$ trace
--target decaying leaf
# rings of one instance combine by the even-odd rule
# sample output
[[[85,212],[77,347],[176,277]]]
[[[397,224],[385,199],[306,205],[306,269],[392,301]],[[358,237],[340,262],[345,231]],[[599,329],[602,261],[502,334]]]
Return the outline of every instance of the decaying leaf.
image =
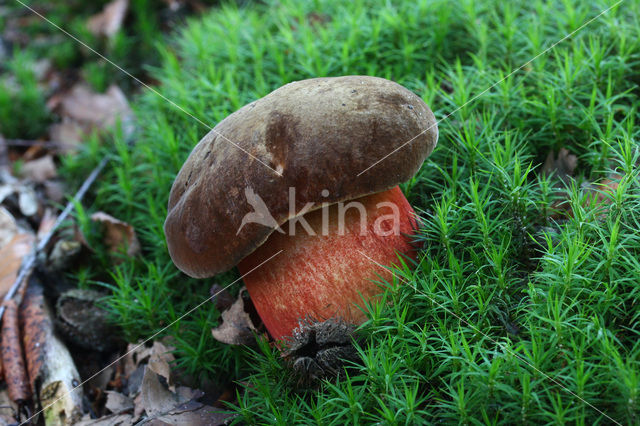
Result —
[[[85,137],[85,129],[76,121],[68,117],[63,117],[63,120],[59,123],[52,124],[49,128],[49,135],[52,140],[60,143],[60,152],[67,154],[75,152],[77,148],[81,145]]]
[[[65,424],[77,421],[82,417],[82,389],[74,390],[81,382],[80,377],[72,358],[66,347],[54,333],[52,312],[44,298],[42,287],[32,282],[27,288],[20,311],[26,360],[32,389],[39,399],[40,406],[44,409],[44,417],[47,425]]]
[[[0,207],[0,250],[9,243],[19,231],[15,219],[11,213],[3,207]]]
[[[25,186],[19,193],[18,202],[21,213],[25,216],[28,217],[35,215],[39,209],[39,204],[37,196],[35,192],[32,187]]]
[[[101,12],[91,17],[87,23],[87,27],[91,33],[97,36],[113,37],[121,27],[125,17],[128,8],[129,2],[128,0],[113,0],[105,6]]]
[[[5,302],[5,310],[2,322],[2,335],[1,339],[2,359],[4,377],[7,384],[9,396],[11,400],[20,405],[31,399],[31,388],[27,376],[27,372],[23,357],[18,317],[18,307],[16,301],[12,299]]]
[[[215,304],[217,309],[221,312],[229,309],[235,300],[228,290],[227,290],[218,284],[213,284],[210,289],[210,293],[212,300]]]
[[[5,388],[0,391],[0,424],[5,425],[18,424],[17,420],[15,416],[18,408],[9,397],[8,392]]]
[[[69,118],[85,128],[85,132],[93,128],[104,129],[114,125],[118,117],[124,122],[130,119],[132,113],[127,100],[123,92],[115,85],[110,86],[104,95],[93,91],[86,84],[80,83],[74,86],[65,96],[59,99],[60,114]],[[52,102],[51,107],[56,105]]]
[[[140,251],[140,245],[134,228],[129,224],[119,220],[103,212],[96,212],[91,217],[92,220],[104,224],[105,228],[105,242],[111,253],[119,253],[124,252],[129,256],[136,256]]]
[[[51,208],[46,208],[39,225],[37,233],[37,238],[39,239],[44,238],[45,235],[52,231],[57,219],[57,216]]]
[[[172,349],[166,346],[159,341],[154,341],[148,361],[148,367],[154,372],[165,379],[168,384],[170,389],[174,390],[173,382],[171,378],[171,363],[175,361],[175,356],[171,353]]]
[[[168,412],[175,407],[187,401],[181,400],[179,395],[173,393],[165,386],[161,383],[159,375],[150,368],[146,366],[141,388],[142,404],[147,415],[153,417],[164,414]]]
[[[96,419],[91,418],[88,414],[83,417],[81,421],[75,423],[75,426],[129,426],[133,424],[133,417],[129,414],[117,414],[106,416]]]
[[[29,217],[37,213],[39,209],[39,204],[37,195],[32,186],[24,184],[16,180],[15,180],[7,184],[0,185],[0,202],[2,202],[16,193],[18,200],[18,207],[22,215]]]
[[[42,183],[57,176],[57,171],[52,155],[46,155],[44,156],[24,163],[20,172],[22,178],[25,178],[38,183]]]
[[[237,300],[232,304],[230,308],[221,314],[223,324],[211,330],[213,337],[220,342],[233,345],[255,345],[256,341],[254,335],[258,331],[251,318],[245,308],[245,304],[243,298],[243,293],[247,290],[244,287],[239,293]]]
[[[550,151],[542,168],[542,173],[547,176],[554,174],[565,184],[569,183],[569,179],[573,176],[573,172],[577,166],[577,157],[569,152],[566,148],[561,148],[556,158],[553,150]]]
[[[113,391],[106,391],[107,396],[107,400],[105,406],[110,412],[115,414],[119,414],[127,412],[132,412],[134,407],[133,399],[121,393]]]
[[[587,207],[595,208],[597,206],[607,206],[611,204],[611,196],[618,188],[619,184],[622,179],[622,176],[614,173],[608,178],[603,179],[599,182],[585,185],[585,189],[590,192],[591,196],[587,200]]]
[[[196,401],[197,397],[202,397],[202,393],[183,387],[178,389],[175,393],[170,391],[161,381],[159,376],[150,369],[146,368],[142,385],[140,402],[149,419],[166,424],[182,425],[187,424],[196,426],[201,425],[223,425],[232,415],[223,412],[223,411]]]
[[[10,242],[0,249],[0,295],[5,294],[13,284],[17,276],[22,263],[23,257],[30,253],[35,242],[35,238],[33,234],[27,233],[19,233],[14,235]]]

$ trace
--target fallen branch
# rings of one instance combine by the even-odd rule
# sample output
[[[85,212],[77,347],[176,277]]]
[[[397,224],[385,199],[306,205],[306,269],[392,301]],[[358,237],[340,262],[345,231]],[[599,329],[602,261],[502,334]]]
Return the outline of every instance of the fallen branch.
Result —
[[[34,146],[41,146],[44,148],[52,149],[61,148],[77,148],[77,145],[60,142],[52,141],[31,140],[17,139],[2,139],[1,141],[7,146],[29,147]]]
[[[31,282],[26,290],[24,299],[20,307],[20,317],[27,368],[29,375],[31,388],[39,404],[39,410],[43,407],[45,424],[58,424],[68,422],[77,422],[82,416],[82,392],[73,392],[81,379],[73,360],[67,348],[54,333],[54,319],[51,310],[44,297],[42,287],[37,283]]]
[[[1,338],[2,360],[4,368],[4,376],[7,384],[9,396],[12,401],[21,406],[31,398],[31,389],[29,384],[20,341],[19,323],[18,316],[18,307],[15,300],[9,300],[4,303],[7,314],[2,322],[2,334]]]
[[[67,217],[74,208],[74,202],[80,202],[101,171],[109,160],[108,155],[97,165],[84,182],[73,198],[67,204],[65,208],[58,217],[56,221],[49,231],[42,237],[32,252],[23,259],[19,272],[12,286],[5,296],[4,303],[0,308],[0,320],[2,320],[6,307],[6,302],[13,299],[15,295],[31,273],[35,265],[38,253],[44,249],[50,240],[53,234],[60,225]]]

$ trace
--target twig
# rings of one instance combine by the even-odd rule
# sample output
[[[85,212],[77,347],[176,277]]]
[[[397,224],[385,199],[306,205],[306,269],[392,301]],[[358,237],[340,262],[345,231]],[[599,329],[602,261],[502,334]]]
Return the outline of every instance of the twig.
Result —
[[[78,146],[76,145],[67,143],[52,141],[31,140],[19,139],[0,139],[0,143],[1,142],[6,146],[15,146],[28,147],[38,145],[40,145],[45,148],[73,148]]]
[[[60,225],[67,217],[74,207],[74,201],[77,202],[81,201],[87,191],[109,160],[109,156],[105,156],[101,161],[88,176],[73,198],[67,204],[65,208],[61,213],[52,227],[40,240],[31,253],[24,257],[18,274],[12,286],[5,296],[3,302],[11,300],[18,291],[23,283],[30,274],[35,265],[38,253],[46,247],[53,234]],[[5,311],[4,302],[0,309],[0,322]]]

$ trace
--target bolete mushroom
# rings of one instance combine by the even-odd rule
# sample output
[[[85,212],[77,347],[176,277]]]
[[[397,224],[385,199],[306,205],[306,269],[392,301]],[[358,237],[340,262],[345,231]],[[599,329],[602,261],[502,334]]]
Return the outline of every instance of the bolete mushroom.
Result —
[[[434,115],[420,97],[396,83],[380,78],[365,76],[346,76],[331,78],[317,78],[290,83],[247,105],[225,118],[197,144],[179,172],[171,189],[164,228],[171,257],[180,270],[193,277],[209,277],[238,266],[254,305],[270,334],[276,339],[290,336],[301,320],[307,318],[319,320],[337,317],[352,323],[360,323],[366,316],[357,306],[380,291],[374,280],[379,277],[390,278],[390,272],[381,270],[371,260],[384,264],[397,263],[399,253],[411,258],[415,255],[409,236],[416,224],[415,213],[397,185],[413,176],[436,145],[438,134]],[[281,250],[280,254],[260,265]]]

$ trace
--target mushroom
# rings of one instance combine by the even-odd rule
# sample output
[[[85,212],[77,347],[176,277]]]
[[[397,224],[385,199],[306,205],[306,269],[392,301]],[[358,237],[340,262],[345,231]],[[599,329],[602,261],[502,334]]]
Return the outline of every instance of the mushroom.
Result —
[[[290,83],[247,105],[225,118],[196,145],[177,176],[170,192],[167,217],[164,226],[169,252],[175,265],[191,277],[205,278],[228,270],[237,265],[257,311],[273,338],[280,339],[290,336],[301,320],[336,318],[358,324],[367,316],[359,306],[380,291],[374,280],[391,278],[390,271],[380,269],[372,261],[387,265],[398,262],[399,255],[414,259],[415,252],[408,235],[416,226],[415,213],[397,185],[412,177],[436,145],[438,134],[434,115],[421,98],[398,84],[385,79],[366,76],[345,76],[330,78],[317,78]]]

